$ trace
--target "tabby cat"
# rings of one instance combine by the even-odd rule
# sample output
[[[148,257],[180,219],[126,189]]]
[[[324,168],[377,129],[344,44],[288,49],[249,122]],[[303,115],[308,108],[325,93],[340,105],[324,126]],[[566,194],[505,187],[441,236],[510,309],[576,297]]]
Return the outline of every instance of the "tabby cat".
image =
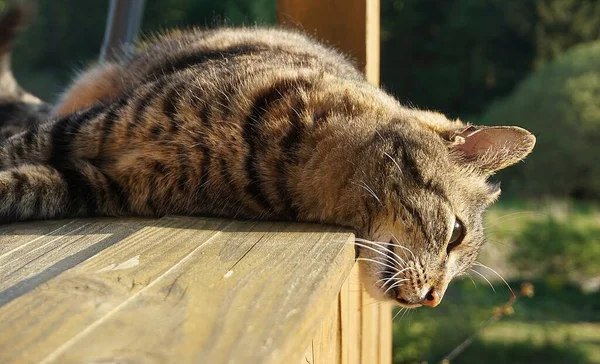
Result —
[[[176,31],[150,39],[132,57],[98,65],[83,73],[52,107],[45,108],[33,99],[24,100],[17,86],[12,98],[4,96],[0,110],[18,110],[17,114],[1,113],[0,125],[11,125],[11,136],[0,141],[0,222],[88,216],[122,216],[205,215],[238,218],[305,221],[348,226],[356,232],[363,281],[377,299],[393,300],[405,307],[439,304],[450,280],[470,268],[484,239],[481,214],[500,194],[500,186],[486,181],[494,172],[520,161],[532,150],[536,139],[528,131],[514,126],[488,127],[469,125],[434,112],[406,107],[377,87],[372,86],[345,56],[297,32],[266,28],[225,28],[214,30]],[[14,30],[18,25],[8,13],[0,24]],[[3,65],[7,65],[10,36],[2,46]],[[4,29],[1,34],[14,34]]]

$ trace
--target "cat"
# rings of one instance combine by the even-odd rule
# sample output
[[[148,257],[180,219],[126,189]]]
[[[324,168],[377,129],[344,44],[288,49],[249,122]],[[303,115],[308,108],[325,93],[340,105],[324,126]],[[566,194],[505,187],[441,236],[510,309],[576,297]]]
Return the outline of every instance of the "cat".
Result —
[[[45,115],[49,113],[50,107],[38,98],[22,89],[15,80],[10,65],[10,59],[12,44],[15,37],[28,21],[33,10],[33,3],[25,3],[9,8],[6,12],[0,19],[0,141],[18,132],[27,126],[37,122]]]
[[[37,219],[53,219],[73,217],[193,215],[314,222],[345,226],[355,230],[363,283],[375,298],[408,307],[438,306],[451,279],[471,267],[484,240],[482,213],[500,195],[500,186],[487,180],[495,172],[524,159],[534,148],[535,136],[516,126],[477,126],[446,118],[440,113],[404,106],[383,90],[368,83],[362,73],[344,55],[298,32],[274,28],[253,27],[174,31],[148,39],[132,57],[96,65],[80,75],[52,107],[17,100],[3,99],[4,108],[18,101],[36,121],[17,115],[19,129],[0,142],[0,223]]]

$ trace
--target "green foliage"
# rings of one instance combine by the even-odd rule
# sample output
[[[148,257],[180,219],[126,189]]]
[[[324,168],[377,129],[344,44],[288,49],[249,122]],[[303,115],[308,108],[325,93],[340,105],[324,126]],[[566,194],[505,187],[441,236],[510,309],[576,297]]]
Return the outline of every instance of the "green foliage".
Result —
[[[600,41],[578,46],[558,58],[530,76],[506,99],[493,105],[483,117],[482,122],[495,125],[502,124],[514,124],[522,126],[536,134],[538,141],[533,153],[525,162],[516,167],[512,167],[502,174],[512,193],[530,196],[544,196],[548,195],[579,198],[580,199],[600,199],[600,102]]]
[[[107,12],[107,2],[91,1],[86,3],[77,0],[51,1],[38,1],[37,14],[25,32],[18,40],[15,51],[13,65],[16,74],[25,88],[30,89],[48,98],[54,96],[73,74],[75,69],[82,69],[88,60],[96,58],[102,43]]]
[[[451,363],[480,363],[484,357],[487,364],[516,363],[582,363],[595,363],[594,353],[600,349],[600,324],[581,325],[582,321],[600,321],[600,294],[583,294],[578,288],[566,285],[558,291],[542,282],[535,282],[536,293],[533,298],[520,298],[515,305],[515,314],[491,325],[462,353]],[[494,307],[500,306],[509,298],[508,288],[497,285],[495,294],[484,281],[474,286],[470,280],[464,279],[452,283],[442,303],[434,309],[424,308],[413,310],[400,319],[401,315],[394,321],[394,364],[437,363],[474,332],[494,313]],[[519,287],[519,282],[509,282],[514,287]]]
[[[89,63],[96,60],[102,45],[108,11],[108,1],[53,0],[39,0],[37,13],[33,22],[17,42],[13,62],[15,74],[24,87],[47,100],[53,100],[78,70],[85,69]],[[142,34],[147,34],[175,27],[187,27],[191,26],[208,27],[224,24],[237,25],[258,23],[275,23],[275,2],[271,0],[161,0],[159,1],[147,1],[144,13]],[[8,1],[0,1],[0,7]]]
[[[600,224],[597,220],[598,216],[589,219],[581,218],[569,218],[557,216],[551,216],[539,221],[528,224],[518,237],[512,260],[516,267],[521,273],[529,272],[555,282],[558,278],[563,282],[583,276],[592,276],[600,274]]]
[[[178,27],[198,26],[203,27],[212,27],[220,25],[248,25],[258,23],[275,24],[275,0],[225,0],[221,1],[205,0],[162,0],[160,1],[146,1],[143,29],[145,33]]]
[[[486,233],[488,240],[479,259],[484,259],[489,266],[497,267],[509,260],[512,268],[509,272],[514,277],[524,277],[534,279],[544,279],[549,283],[560,286],[568,282],[580,281],[600,276],[600,210],[597,204],[570,201],[518,202],[503,199],[499,204],[490,209],[485,218]]]
[[[402,99],[420,106],[461,114],[477,113],[494,97],[505,94],[511,90],[514,84],[530,71],[535,54],[533,35],[535,11],[532,1],[512,0],[455,0],[445,1],[423,0],[395,0],[382,2],[382,27],[383,31],[382,50],[382,76],[383,84]]]
[[[449,290],[442,304],[433,310],[426,308],[412,310],[405,314],[401,314],[396,318],[393,332],[394,350],[393,355],[394,363],[419,363],[423,361],[434,363],[439,361],[463,340],[469,336],[475,329],[491,315],[491,310],[465,310],[459,302],[465,301],[466,296],[470,296],[472,304],[483,301],[487,299],[487,292],[465,284],[471,282],[456,282]]]
[[[463,0],[382,0],[382,76],[383,84],[402,99],[407,100],[419,106],[438,109],[446,113],[468,115],[479,113],[495,98],[508,94],[520,80],[534,69],[578,43],[600,38],[600,2],[592,0]]]
[[[487,234],[495,253],[508,249],[517,262],[518,268],[510,266],[509,271],[515,277],[528,272],[535,286],[535,295],[531,298],[520,297],[513,306],[515,313],[487,327],[466,350],[451,363],[480,363],[484,357],[487,364],[515,363],[600,363],[600,292],[584,293],[580,287],[564,279],[568,277],[579,278],[582,274],[591,277],[599,275],[600,215],[597,205],[578,203],[504,201],[493,207],[486,217]],[[500,281],[493,281],[496,293],[477,274],[472,274],[473,283],[467,278],[452,282],[442,303],[434,309],[422,308],[398,316],[394,322],[394,364],[437,363],[473,333],[496,312],[495,308],[505,303],[509,296],[509,289]],[[547,267],[554,273],[574,269],[563,277],[555,275],[549,276]],[[514,278],[508,281],[517,290],[521,283]],[[501,262],[493,263],[486,261],[492,268],[500,268]],[[558,276],[561,281],[556,285]]]
[[[535,26],[536,52],[537,63],[542,63],[551,60],[575,44],[593,40],[600,38],[600,28],[599,24],[600,14],[600,2],[596,0],[543,0],[536,3],[537,13],[539,21]]]
[[[571,343],[558,342],[549,340],[540,344],[527,340],[515,343],[500,341],[485,342],[480,340],[475,343],[469,350],[452,362],[454,364],[467,363],[480,363],[482,358],[486,358],[486,363],[494,362],[499,363],[523,364],[540,363],[548,364],[593,363],[593,361],[588,359],[583,351]],[[487,360],[488,357],[493,357],[493,361]]]
[[[455,115],[472,115],[482,111],[491,100],[509,93],[517,83],[534,68],[576,44],[600,37],[600,1],[590,0],[382,0],[382,81],[385,86],[402,99],[424,107],[437,109]],[[15,62],[17,74],[24,86],[51,100],[75,72],[96,59],[101,46],[109,1],[39,0],[38,15],[16,49]],[[232,25],[275,22],[275,0],[162,0],[147,1],[143,19],[143,35],[174,27]],[[0,8],[10,1],[0,0]]]

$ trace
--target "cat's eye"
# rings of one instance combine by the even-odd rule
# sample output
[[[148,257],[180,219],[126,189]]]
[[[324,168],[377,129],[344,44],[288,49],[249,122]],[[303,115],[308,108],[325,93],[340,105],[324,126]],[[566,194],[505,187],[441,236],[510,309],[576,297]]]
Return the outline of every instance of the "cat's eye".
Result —
[[[461,243],[464,237],[465,233],[465,228],[462,222],[457,218],[456,217],[454,224],[452,234],[447,247],[447,253],[448,255],[451,251],[453,249]]]

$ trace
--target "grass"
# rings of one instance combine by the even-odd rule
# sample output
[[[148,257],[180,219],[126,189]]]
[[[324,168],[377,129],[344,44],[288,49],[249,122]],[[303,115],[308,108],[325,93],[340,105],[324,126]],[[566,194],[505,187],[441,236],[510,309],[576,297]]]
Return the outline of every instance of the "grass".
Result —
[[[571,282],[582,283],[587,280],[600,277],[600,210],[598,205],[587,203],[563,202],[526,203],[520,202],[504,203],[492,209],[486,219],[487,234],[490,243],[485,246],[481,257],[488,265],[501,268],[503,275],[509,277],[530,278],[543,277],[550,284],[559,285]]]
[[[488,327],[453,363],[480,363],[484,358],[486,364],[507,363],[600,363],[600,293],[585,293],[575,286],[566,286],[556,289],[542,281],[534,282],[536,293],[533,298],[520,298],[514,305],[515,313]],[[400,320],[396,319],[394,326],[394,363],[437,363],[472,333],[493,314],[495,308],[502,305],[509,297],[509,289],[496,285],[496,294],[485,284],[473,285],[471,281],[462,279],[452,284],[442,304],[435,309],[423,308],[411,311]],[[510,285],[517,288],[520,282],[514,281]]]
[[[484,363],[489,364],[512,363],[565,363],[600,363],[600,292],[582,290],[578,281],[600,275],[595,261],[580,259],[578,255],[589,255],[590,250],[600,244],[600,236],[595,233],[600,226],[600,208],[592,204],[568,203],[545,203],[505,202],[491,210],[487,218],[489,242],[480,260],[509,278],[509,284],[517,290],[524,278],[535,284],[535,297],[521,298],[514,304],[514,314],[486,328],[469,347],[451,363]],[[401,319],[397,318],[394,323],[394,363],[437,363],[494,314],[494,310],[508,300],[510,293],[503,283],[495,279],[495,294],[485,281],[474,276],[475,284],[466,278],[452,283],[441,305],[434,309],[424,308],[411,311]],[[543,266],[546,261],[557,261],[555,245],[565,244],[566,239],[577,239],[568,245],[584,243],[580,248],[557,254],[569,255],[570,259],[582,264],[577,275],[557,280],[557,276],[545,271],[541,273],[532,268]],[[515,268],[515,254],[523,254],[522,246],[530,246],[540,245],[537,255],[547,252],[547,256],[541,255],[529,260],[530,266]],[[553,236],[535,235],[532,231],[548,231],[552,226]],[[527,255],[519,263],[527,262]]]

